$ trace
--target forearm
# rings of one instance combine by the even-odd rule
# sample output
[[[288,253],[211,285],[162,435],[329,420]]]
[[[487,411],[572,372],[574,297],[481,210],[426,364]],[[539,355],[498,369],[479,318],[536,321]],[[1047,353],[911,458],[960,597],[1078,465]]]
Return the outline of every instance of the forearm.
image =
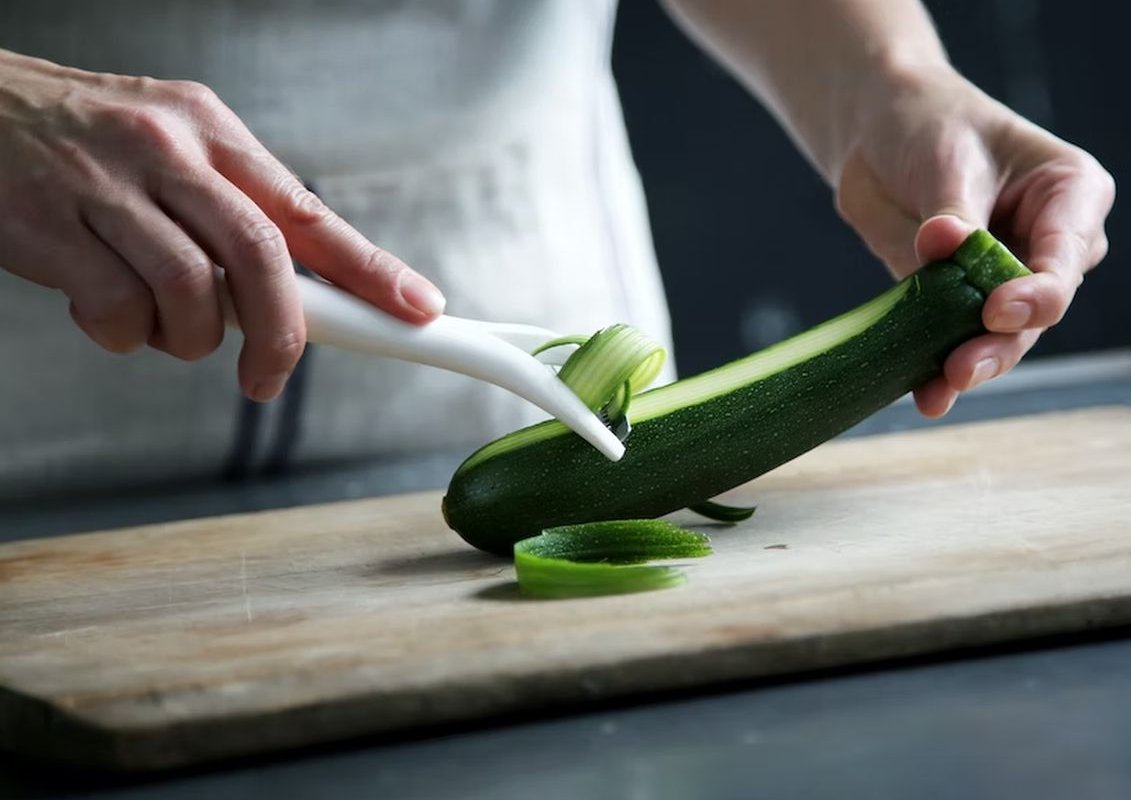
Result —
[[[845,156],[854,139],[860,118],[868,106],[895,84],[922,69],[946,65],[946,57],[927,12],[916,0],[664,0],[673,16],[701,46],[723,63],[775,114],[801,148],[830,183],[835,184]]]

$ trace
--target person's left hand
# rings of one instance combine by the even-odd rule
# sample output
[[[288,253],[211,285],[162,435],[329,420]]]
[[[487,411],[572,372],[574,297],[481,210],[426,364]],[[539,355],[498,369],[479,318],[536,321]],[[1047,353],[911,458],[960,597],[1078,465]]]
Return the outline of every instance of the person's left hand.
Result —
[[[1003,284],[988,297],[982,313],[987,333],[960,346],[947,358],[943,374],[915,391],[916,404],[925,416],[938,417],[949,411],[959,393],[1011,369],[1033,345],[1044,330],[1061,320],[1086,272],[1102,260],[1109,248],[1103,225],[1114,200],[1114,181],[1092,156],[1046,132],[990,98],[952,70],[935,68],[924,73],[904,75],[893,92],[890,85],[862,100],[859,132],[843,163],[837,188],[837,209],[897,277],[905,277],[925,262],[949,257],[973,227],[989,228],[1036,274]]]

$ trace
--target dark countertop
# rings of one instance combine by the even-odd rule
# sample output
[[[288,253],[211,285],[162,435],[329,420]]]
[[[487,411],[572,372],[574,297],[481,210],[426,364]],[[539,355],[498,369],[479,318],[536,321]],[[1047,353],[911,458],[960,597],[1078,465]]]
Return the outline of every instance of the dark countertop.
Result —
[[[272,796],[332,797],[463,798],[692,798],[804,797],[809,798],[1131,798],[1131,631],[1110,631],[1098,636],[1062,639],[774,681],[719,687],[697,694],[657,697],[549,718],[513,720],[436,731],[391,741],[361,741],[162,775],[130,778],[32,765],[0,756],[0,797],[233,798]],[[443,486],[459,458],[453,454],[385,464],[365,464],[251,484],[148,491],[55,503],[0,507],[0,540],[317,502]],[[1131,403],[1131,354],[1118,353],[1035,364],[964,398],[946,420],[946,424],[1059,409]],[[910,403],[897,403],[849,433],[854,435],[925,426]]]

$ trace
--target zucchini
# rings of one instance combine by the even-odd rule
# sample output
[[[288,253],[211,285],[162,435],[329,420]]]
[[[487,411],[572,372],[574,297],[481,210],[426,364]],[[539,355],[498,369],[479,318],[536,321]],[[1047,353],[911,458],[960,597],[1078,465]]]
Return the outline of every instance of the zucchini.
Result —
[[[1002,282],[1031,273],[986,231],[975,231],[948,260],[928,264],[877,297],[851,311],[768,348],[708,372],[639,394],[632,399],[632,431],[624,458],[612,463],[554,419],[504,436],[475,451],[454,473],[442,505],[447,524],[475,548],[510,556],[515,542],[553,527],[602,520],[657,517],[704,501],[770,470],[836,436],[939,373],[946,356],[959,344],[985,331],[980,318],[985,297]]]

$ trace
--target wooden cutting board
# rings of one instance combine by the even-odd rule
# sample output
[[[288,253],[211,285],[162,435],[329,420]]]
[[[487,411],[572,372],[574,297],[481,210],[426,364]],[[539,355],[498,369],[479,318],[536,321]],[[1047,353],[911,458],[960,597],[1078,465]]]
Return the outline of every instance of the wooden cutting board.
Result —
[[[183,522],[0,546],[0,742],[9,748],[76,761],[130,768],[154,768],[355,735],[534,709],[586,704],[612,697],[1131,622],[1131,408],[1109,408],[830,443],[732,494],[760,506],[755,518],[736,527],[708,526],[718,554],[689,564],[690,581],[678,589],[628,596],[559,601],[525,601],[515,592],[510,564],[471,549],[444,527],[435,493]]]

